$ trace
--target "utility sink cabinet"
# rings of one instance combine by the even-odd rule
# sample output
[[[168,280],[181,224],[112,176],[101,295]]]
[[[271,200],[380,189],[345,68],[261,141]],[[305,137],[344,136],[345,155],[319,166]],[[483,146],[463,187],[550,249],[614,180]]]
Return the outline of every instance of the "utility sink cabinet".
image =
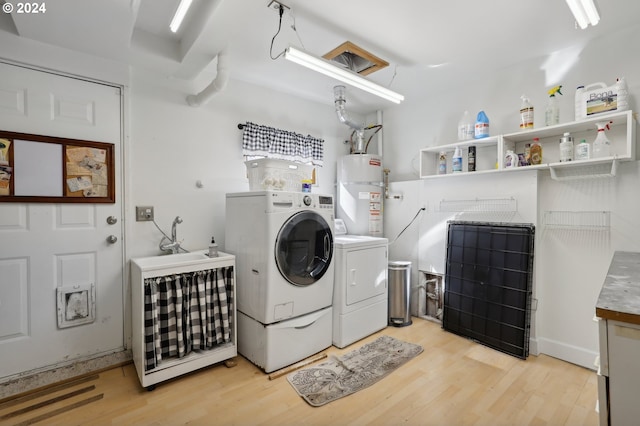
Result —
[[[235,289],[235,256],[220,252],[219,257],[209,258],[203,250],[189,253],[157,256],[133,259],[131,261],[132,315],[132,349],[134,362],[141,385],[148,390],[154,389],[156,384],[201,368],[237,357],[237,345]],[[207,270],[226,271],[227,283],[231,283],[227,288],[225,295],[228,306],[228,318],[230,329],[229,340],[205,350],[194,350],[182,357],[165,357],[153,368],[149,368],[145,359],[151,337],[147,333],[150,322],[156,322],[160,318],[155,318],[145,314],[145,280],[160,277],[173,277],[177,274],[189,274]]]

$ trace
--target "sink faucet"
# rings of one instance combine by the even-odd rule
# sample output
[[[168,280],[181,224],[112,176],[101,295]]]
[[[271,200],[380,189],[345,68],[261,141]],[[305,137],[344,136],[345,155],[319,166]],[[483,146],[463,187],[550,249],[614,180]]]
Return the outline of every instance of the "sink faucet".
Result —
[[[177,216],[174,220],[172,224],[171,233],[171,240],[169,240],[165,234],[162,239],[159,246],[160,250],[168,252],[170,251],[173,255],[174,254],[178,253],[180,249],[180,243],[177,239],[177,225],[183,222],[181,217]]]

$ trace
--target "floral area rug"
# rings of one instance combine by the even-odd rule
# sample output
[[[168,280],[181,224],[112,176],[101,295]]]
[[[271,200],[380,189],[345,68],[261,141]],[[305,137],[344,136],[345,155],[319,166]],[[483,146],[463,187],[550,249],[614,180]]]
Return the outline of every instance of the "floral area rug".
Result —
[[[419,345],[405,342],[389,336],[382,336],[356,350],[338,357],[333,357],[329,360],[315,366],[305,368],[288,375],[287,379],[301,397],[313,406],[320,406],[363,389],[375,383],[408,361],[421,353],[424,349]]]

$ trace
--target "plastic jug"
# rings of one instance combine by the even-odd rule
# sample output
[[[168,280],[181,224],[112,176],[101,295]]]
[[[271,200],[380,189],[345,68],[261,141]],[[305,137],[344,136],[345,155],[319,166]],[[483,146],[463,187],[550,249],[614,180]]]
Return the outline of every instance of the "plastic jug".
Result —
[[[505,162],[504,167],[507,168],[513,168],[518,167],[519,163],[519,159],[517,154],[516,154],[511,150],[507,150],[505,157]]]

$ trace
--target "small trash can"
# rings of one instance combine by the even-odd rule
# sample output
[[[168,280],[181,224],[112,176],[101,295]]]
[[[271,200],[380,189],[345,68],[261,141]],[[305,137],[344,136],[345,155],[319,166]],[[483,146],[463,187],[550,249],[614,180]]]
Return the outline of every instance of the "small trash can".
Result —
[[[407,261],[391,261],[388,265],[389,290],[388,295],[388,324],[392,326],[401,327],[407,326],[412,324],[410,312],[410,298],[411,290],[410,286],[411,268],[411,262]]]

